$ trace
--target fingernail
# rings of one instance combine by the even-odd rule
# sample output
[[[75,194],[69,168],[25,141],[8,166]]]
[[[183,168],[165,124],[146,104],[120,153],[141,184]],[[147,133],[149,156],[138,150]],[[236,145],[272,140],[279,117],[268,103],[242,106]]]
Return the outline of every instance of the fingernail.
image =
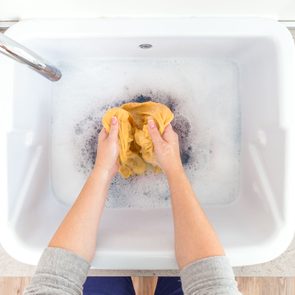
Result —
[[[150,128],[154,128],[155,126],[155,124],[153,120],[151,119],[149,119],[148,122],[148,124]]]
[[[114,117],[112,117],[111,123],[113,124],[111,125],[116,125],[117,123],[117,119],[114,115]]]

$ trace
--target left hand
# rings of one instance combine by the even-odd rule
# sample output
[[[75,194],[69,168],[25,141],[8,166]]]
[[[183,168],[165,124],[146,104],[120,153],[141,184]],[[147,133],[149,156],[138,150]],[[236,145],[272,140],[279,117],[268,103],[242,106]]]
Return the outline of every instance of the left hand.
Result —
[[[99,134],[98,141],[98,146],[94,170],[98,169],[103,170],[107,172],[111,178],[117,173],[119,166],[118,161],[119,149],[118,136],[119,128],[119,124],[117,118],[113,116],[111,123],[111,128],[108,134],[104,127]]]

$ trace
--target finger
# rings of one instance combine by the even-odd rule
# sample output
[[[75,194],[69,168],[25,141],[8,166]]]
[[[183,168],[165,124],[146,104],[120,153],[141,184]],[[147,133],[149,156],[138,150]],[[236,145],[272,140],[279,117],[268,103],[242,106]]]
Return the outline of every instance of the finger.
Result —
[[[118,121],[116,117],[112,117],[111,122],[111,126],[110,130],[109,135],[108,137],[112,139],[117,139],[118,137],[119,126]]]
[[[157,127],[153,119],[149,119],[148,122],[148,130],[152,140],[153,144],[156,146],[161,143],[163,142],[163,140]]]
[[[99,133],[98,137],[98,141],[102,141],[106,139],[107,135],[106,129],[104,128],[103,127]]]

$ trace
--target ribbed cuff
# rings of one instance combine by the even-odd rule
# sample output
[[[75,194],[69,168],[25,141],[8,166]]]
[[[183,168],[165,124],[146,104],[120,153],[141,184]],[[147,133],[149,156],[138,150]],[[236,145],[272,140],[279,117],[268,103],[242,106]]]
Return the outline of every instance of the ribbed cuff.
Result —
[[[69,251],[59,248],[50,247],[45,249],[41,257],[35,274],[27,291],[34,290],[40,290],[50,293],[51,290],[60,290],[61,293],[55,293],[58,294],[81,294],[82,286],[86,279],[90,265],[85,259]]]
[[[198,260],[186,266],[180,273],[182,281],[183,291],[184,289],[185,294],[211,294],[210,292],[214,291],[217,292],[212,294],[239,294],[233,271],[228,259],[226,256],[215,256]]]

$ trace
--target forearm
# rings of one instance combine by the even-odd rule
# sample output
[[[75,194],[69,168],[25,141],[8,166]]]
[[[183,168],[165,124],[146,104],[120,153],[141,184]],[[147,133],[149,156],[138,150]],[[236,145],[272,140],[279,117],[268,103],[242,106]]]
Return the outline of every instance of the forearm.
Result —
[[[72,251],[74,253],[84,258],[90,262],[94,256],[96,245],[97,232],[102,211],[104,207],[105,200],[110,182],[110,177],[107,171],[98,168],[93,170],[77,199],[59,227],[49,244],[50,247],[57,247]]]
[[[188,264],[199,259],[207,257],[224,255],[223,247],[221,245],[215,232],[196,198],[188,179],[182,167],[180,167],[167,174],[168,181],[171,193],[172,207],[174,218],[175,244],[176,258],[181,269]]]

